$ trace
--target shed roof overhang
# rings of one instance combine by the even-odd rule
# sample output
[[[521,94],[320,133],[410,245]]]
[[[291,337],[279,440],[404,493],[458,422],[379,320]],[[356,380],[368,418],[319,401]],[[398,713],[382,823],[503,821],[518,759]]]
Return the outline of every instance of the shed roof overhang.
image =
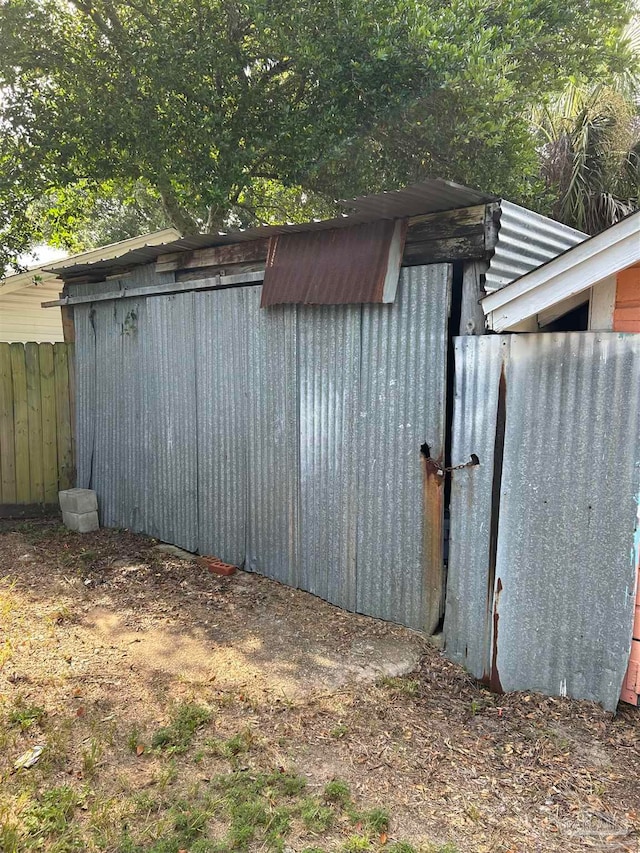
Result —
[[[147,244],[125,254],[84,263],[75,258],[49,265],[47,269],[66,281],[88,276],[95,280],[125,272],[135,266],[152,263],[165,256],[180,253],[187,257],[192,252],[260,241],[280,235],[340,229],[383,220],[393,220],[464,209],[499,201],[497,196],[472,189],[441,179],[429,179],[400,189],[351,199],[340,200],[336,203],[344,212],[331,219],[278,225],[262,225],[250,228],[224,232],[190,235],[158,245]]]
[[[170,227],[86,251],[54,263],[46,263],[0,279],[0,297],[37,284],[52,283],[58,279],[57,269],[79,265],[87,265],[105,261],[113,260],[125,254],[150,246],[162,245],[169,241],[178,239],[181,234],[174,228]]]
[[[534,270],[525,274],[501,289],[484,297],[481,304],[490,329],[497,332],[507,331],[530,318],[538,315],[567,300],[575,302],[577,294],[586,293],[590,288],[620,271],[640,261],[640,210],[625,218],[605,231],[585,240]]]

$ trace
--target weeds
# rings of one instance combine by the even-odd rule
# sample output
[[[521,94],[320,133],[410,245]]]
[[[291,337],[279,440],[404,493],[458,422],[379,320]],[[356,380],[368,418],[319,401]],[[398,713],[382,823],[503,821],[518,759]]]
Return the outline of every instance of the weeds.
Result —
[[[402,695],[413,698],[419,695],[420,689],[420,682],[415,679],[411,679],[396,677],[385,676],[378,680],[378,686],[388,689],[395,695]]]
[[[307,830],[316,833],[323,833],[328,831],[335,821],[335,814],[332,808],[324,805],[313,798],[308,798],[301,803],[300,814],[301,818]]]
[[[7,638],[0,646],[0,671],[6,663],[12,658],[13,654],[13,647],[11,641]]]
[[[100,758],[102,754],[102,750],[99,744],[95,738],[91,738],[91,748],[87,751],[83,751],[83,777],[87,779],[92,779],[95,775]]]
[[[137,725],[134,724],[129,735],[127,739],[127,746],[130,752],[138,755],[138,747],[141,746],[140,732]]]
[[[343,739],[348,732],[348,728],[345,724],[340,724],[333,728],[330,732],[331,737],[337,739]]]
[[[21,700],[17,700],[15,709],[8,714],[8,721],[9,725],[19,727],[24,733],[36,723],[40,723],[46,715],[45,710],[39,706],[32,705],[24,706],[21,704]]]
[[[87,550],[79,553],[79,559],[84,563],[90,563],[94,561],[99,555],[97,551],[91,550]]]
[[[372,849],[371,843],[368,837],[358,835],[354,835],[349,837],[342,847],[342,851],[345,853],[358,853],[358,851],[366,851]]]
[[[153,736],[151,744],[153,748],[162,750],[169,754],[182,754],[187,751],[195,735],[196,731],[211,720],[211,712],[207,709],[198,705],[188,703],[180,706],[170,724],[158,730]]]
[[[351,797],[348,785],[344,781],[335,779],[327,784],[324,789],[324,798],[329,802],[344,806],[351,802]]]
[[[20,830],[19,835],[21,845],[15,848],[15,853],[24,850],[55,849],[56,853],[65,853],[82,849],[78,826],[72,821],[74,814],[80,803],[79,795],[69,786],[62,786],[42,792],[36,800],[29,803],[19,815]],[[47,842],[55,842],[55,848],[49,848]],[[13,853],[9,847],[8,853]]]
[[[380,808],[375,808],[370,811],[362,813],[360,817],[365,827],[372,833],[378,835],[388,830],[389,826],[389,816],[387,812]]]
[[[247,728],[220,744],[220,750],[219,754],[224,757],[231,758],[248,752],[253,742],[253,735],[250,729]]]

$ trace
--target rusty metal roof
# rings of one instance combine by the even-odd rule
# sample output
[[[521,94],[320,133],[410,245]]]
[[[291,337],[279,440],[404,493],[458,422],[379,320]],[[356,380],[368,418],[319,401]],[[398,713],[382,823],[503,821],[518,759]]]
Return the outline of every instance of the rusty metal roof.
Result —
[[[132,267],[153,262],[162,254],[206,248],[271,237],[275,235],[343,228],[383,219],[395,219],[476,205],[498,200],[496,196],[471,189],[440,179],[432,179],[398,190],[344,200],[338,202],[345,210],[344,214],[333,219],[294,224],[266,225],[233,231],[193,235],[155,246],[146,245],[116,258],[105,258],[92,263],[76,263],[69,260],[50,265],[47,269],[58,274],[60,278],[69,279],[86,275],[98,276],[115,274]]]
[[[262,292],[261,307],[281,304],[345,304],[393,301],[399,275],[406,230],[406,220],[382,219],[348,228],[279,235],[271,237]]]

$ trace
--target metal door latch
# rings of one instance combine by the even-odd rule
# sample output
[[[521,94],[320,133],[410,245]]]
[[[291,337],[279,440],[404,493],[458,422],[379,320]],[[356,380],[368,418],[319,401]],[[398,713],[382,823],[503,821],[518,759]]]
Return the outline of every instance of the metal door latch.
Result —
[[[436,473],[442,476],[449,472],[477,466],[481,463],[476,453],[472,453],[470,457],[469,461],[453,466],[444,467],[436,460],[430,457],[426,458],[427,463],[430,463],[432,467],[436,469]]]

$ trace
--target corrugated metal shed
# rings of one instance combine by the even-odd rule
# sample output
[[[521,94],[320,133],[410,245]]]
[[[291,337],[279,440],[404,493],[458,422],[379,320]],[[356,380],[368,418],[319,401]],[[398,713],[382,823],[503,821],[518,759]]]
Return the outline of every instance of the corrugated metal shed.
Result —
[[[271,238],[264,277],[261,307],[281,304],[346,304],[376,302],[392,302],[395,296],[403,251],[406,220],[383,220],[357,226],[320,232],[279,235]]]
[[[449,597],[445,628],[448,653],[481,678],[489,667],[504,690],[532,690],[601,702],[608,710],[615,710],[628,661],[634,605],[634,571],[632,554],[639,483],[640,419],[638,396],[627,391],[640,386],[640,336],[611,333],[560,333],[456,340],[457,364],[463,374],[456,387],[454,458],[475,451],[480,458],[480,468],[454,472]],[[496,471],[492,454],[500,372],[504,371],[506,419],[494,579],[491,574],[489,481]]]
[[[398,218],[466,207],[498,200],[498,196],[482,192],[442,179],[432,179],[416,183],[401,189],[339,201],[341,205],[363,217],[368,217],[370,221],[381,218]]]
[[[97,489],[102,524],[142,530],[158,538],[216,556],[319,595],[340,606],[424,629],[433,607],[438,611],[442,589],[431,590],[427,582],[440,567],[429,544],[430,520],[442,514],[440,502],[425,512],[425,489],[421,445],[426,442],[438,453],[444,446],[446,338],[451,266],[433,265],[402,270],[396,303],[361,306],[278,306],[260,311],[260,285],[77,305],[79,485]],[[440,537],[439,523],[431,534]]]
[[[248,353],[245,389],[247,395],[248,505],[246,556],[246,568],[293,586],[299,586],[300,527],[299,522],[299,446],[297,368],[297,327],[295,306],[277,306],[267,311],[260,311],[260,288],[246,289],[248,336]]]
[[[486,289],[487,293],[496,291],[528,272],[555,257],[575,245],[585,240],[588,235],[508,201],[502,200],[500,204],[500,216],[497,243],[486,274]]]

